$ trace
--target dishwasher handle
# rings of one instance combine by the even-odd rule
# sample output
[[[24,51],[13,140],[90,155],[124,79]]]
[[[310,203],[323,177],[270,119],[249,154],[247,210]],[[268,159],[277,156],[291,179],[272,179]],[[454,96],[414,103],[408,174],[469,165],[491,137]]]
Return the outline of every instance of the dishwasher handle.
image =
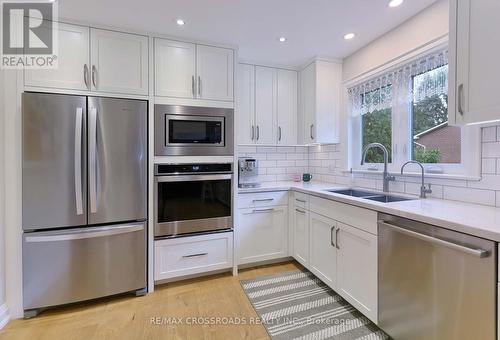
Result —
[[[480,249],[475,249],[454,243],[437,238],[416,232],[411,230],[399,227],[384,221],[378,221],[379,225],[389,228],[395,231],[408,236],[416,238],[438,245],[443,246],[475,256],[481,258],[485,258],[489,256],[490,252],[486,250]]]

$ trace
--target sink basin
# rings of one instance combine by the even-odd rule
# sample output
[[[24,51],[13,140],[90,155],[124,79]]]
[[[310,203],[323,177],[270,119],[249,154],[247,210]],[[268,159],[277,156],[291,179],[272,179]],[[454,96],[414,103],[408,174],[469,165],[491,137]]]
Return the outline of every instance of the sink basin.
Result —
[[[343,195],[360,198],[375,201],[385,203],[397,202],[415,200],[412,198],[408,198],[399,196],[387,195],[374,192],[365,191],[352,189],[345,189],[343,190],[326,190],[326,191],[338,194]]]
[[[407,198],[398,196],[384,195],[378,195],[380,196],[362,197],[363,198],[369,200],[385,203],[398,202],[414,200],[413,198]]]
[[[329,192],[348,196],[357,197],[361,198],[369,196],[379,195],[381,194],[371,192],[358,190],[352,189],[347,189],[343,190],[326,190]]]

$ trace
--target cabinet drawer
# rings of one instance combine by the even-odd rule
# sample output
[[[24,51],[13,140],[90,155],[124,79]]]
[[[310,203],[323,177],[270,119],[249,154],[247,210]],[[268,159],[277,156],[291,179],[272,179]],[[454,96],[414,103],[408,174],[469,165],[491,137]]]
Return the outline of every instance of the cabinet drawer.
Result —
[[[375,235],[378,235],[377,219],[377,212],[368,209],[360,208],[355,206],[312,196],[311,195],[309,209],[312,211],[335,220],[355,227]]]
[[[237,203],[237,207],[241,209],[242,208],[260,207],[269,206],[288,206],[288,191],[279,191],[277,192],[249,193],[238,194]]]
[[[216,270],[233,267],[233,232],[228,233],[223,233],[180,238],[155,241],[155,281]]]
[[[293,192],[293,199],[294,205],[295,207],[304,209],[308,210],[309,208],[309,195],[307,194],[302,193],[298,192]]]

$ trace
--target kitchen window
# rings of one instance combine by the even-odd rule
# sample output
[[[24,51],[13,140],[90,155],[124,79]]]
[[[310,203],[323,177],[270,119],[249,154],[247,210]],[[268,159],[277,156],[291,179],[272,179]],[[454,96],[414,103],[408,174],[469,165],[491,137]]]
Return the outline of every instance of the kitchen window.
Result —
[[[351,121],[350,166],[355,170],[363,170],[382,171],[383,154],[379,149],[370,150],[367,154],[364,166],[360,166],[362,151],[367,144],[377,142],[383,144],[389,152],[389,170],[396,173],[407,160],[416,160],[424,164],[427,173],[473,177],[479,176],[480,162],[480,135],[478,127],[459,127],[448,125],[448,71],[447,50],[441,50],[417,59],[403,66],[354,87],[348,89]]]

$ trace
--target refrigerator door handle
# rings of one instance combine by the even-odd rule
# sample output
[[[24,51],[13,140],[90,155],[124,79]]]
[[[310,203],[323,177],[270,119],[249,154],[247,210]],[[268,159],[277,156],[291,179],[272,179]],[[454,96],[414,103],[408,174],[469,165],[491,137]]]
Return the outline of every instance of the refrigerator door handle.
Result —
[[[83,215],[83,197],[82,190],[83,192],[82,183],[82,136],[83,114],[83,108],[79,107],[76,109],[75,132],[75,143],[74,160],[75,174],[74,178],[75,184],[76,215]]]
[[[89,183],[90,205],[90,213],[97,213],[97,178],[96,180],[97,160],[97,108],[94,107],[90,109],[89,132]]]
[[[54,234],[46,235],[30,236],[26,236],[25,242],[30,243],[53,242],[60,241],[66,241],[82,239],[96,238],[109,236],[129,233],[143,230],[144,226],[141,224],[136,224],[132,225],[129,225],[117,227],[104,227],[88,228],[83,231],[81,228],[79,231],[65,232]]]

